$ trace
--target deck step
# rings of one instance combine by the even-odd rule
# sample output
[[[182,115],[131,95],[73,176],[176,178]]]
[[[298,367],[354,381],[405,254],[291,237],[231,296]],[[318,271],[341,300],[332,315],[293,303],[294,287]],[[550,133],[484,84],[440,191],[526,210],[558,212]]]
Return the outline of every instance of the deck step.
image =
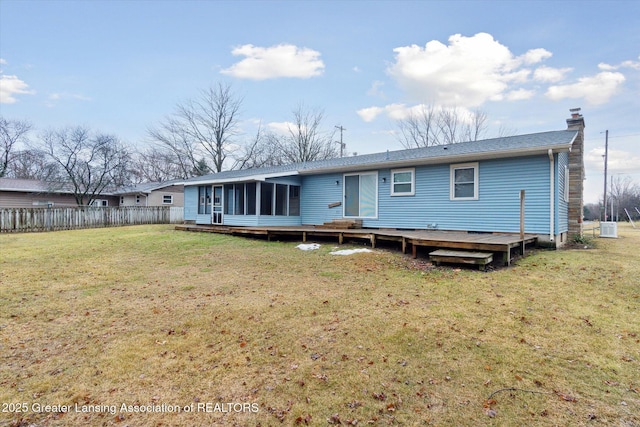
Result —
[[[329,222],[325,222],[325,223],[316,227],[316,228],[327,229],[357,229],[362,228],[362,220],[350,220],[341,219],[337,220],[333,220]]]
[[[493,253],[483,252],[458,251],[456,250],[444,250],[440,249],[429,253],[429,258],[437,264],[435,265],[440,265],[441,262],[479,265],[480,269],[485,269],[487,264],[491,263],[493,260]]]

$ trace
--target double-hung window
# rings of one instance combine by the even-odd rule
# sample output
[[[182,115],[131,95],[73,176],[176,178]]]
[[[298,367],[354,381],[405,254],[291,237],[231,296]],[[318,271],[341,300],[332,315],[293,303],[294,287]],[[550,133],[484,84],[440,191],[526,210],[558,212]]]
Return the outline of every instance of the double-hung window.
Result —
[[[391,196],[411,196],[415,195],[415,169],[403,169],[399,170],[391,170]]]
[[[469,163],[465,164],[450,165],[450,200],[478,200],[478,163]]]

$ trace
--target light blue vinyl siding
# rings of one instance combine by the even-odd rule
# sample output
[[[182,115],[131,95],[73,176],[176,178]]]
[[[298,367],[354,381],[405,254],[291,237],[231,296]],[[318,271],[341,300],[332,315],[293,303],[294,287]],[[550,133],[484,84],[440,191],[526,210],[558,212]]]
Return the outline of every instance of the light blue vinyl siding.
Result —
[[[525,189],[525,232],[543,234],[549,232],[549,158],[545,155],[508,159],[498,159],[479,162],[479,191],[478,200],[450,200],[450,164],[415,167],[415,196],[391,197],[391,170],[383,169],[378,171],[378,219],[363,219],[364,227],[381,228],[427,229],[430,224],[437,224],[437,229],[496,232],[518,232],[520,223],[520,190]],[[302,224],[320,224],[342,216],[342,208],[328,208],[328,204],[342,200],[342,174],[330,174],[304,177],[302,192]]]
[[[195,221],[196,219],[198,207],[198,186],[184,186],[184,219],[187,221]]]
[[[337,219],[341,219],[343,215],[343,205],[329,208],[328,205],[334,203],[343,203],[343,173],[330,174],[307,176],[303,176],[301,191],[301,216],[302,224],[317,225]]]
[[[211,214],[198,214],[198,186],[184,186],[184,219],[187,221],[195,221],[196,224],[211,224],[212,220]]]
[[[557,213],[555,226],[557,233],[568,232],[568,202],[566,202],[564,197],[565,187],[565,166],[568,166],[569,162],[569,153],[559,153],[556,157],[556,181],[557,185],[556,198]]]
[[[301,225],[301,216],[285,216],[259,215],[224,215],[223,219],[224,225],[233,226],[292,226]]]
[[[450,200],[450,164],[446,164],[415,167],[415,194],[408,196],[391,196],[391,169],[382,169],[363,172],[377,172],[378,204],[378,218],[363,218],[363,227],[382,228],[426,229],[435,223],[437,229],[488,232],[519,232],[520,216],[520,190],[525,190],[525,229],[526,233],[549,234],[549,203],[550,199],[549,160],[547,155],[478,161],[478,200]],[[343,218],[343,173],[326,174],[285,177],[267,181],[297,185],[301,185],[300,198],[300,216],[244,215],[225,215],[224,225],[244,226],[315,225]],[[554,199],[557,210],[554,227],[557,233],[568,229],[567,204],[564,200],[564,167],[568,161],[568,154],[562,153],[555,158],[555,183]],[[197,186],[186,186],[185,191],[185,219],[194,220],[198,223],[210,223],[210,216],[197,214]],[[337,203],[342,204],[331,209],[328,205]]]
[[[258,215],[223,215],[223,224],[231,226],[258,226]]]

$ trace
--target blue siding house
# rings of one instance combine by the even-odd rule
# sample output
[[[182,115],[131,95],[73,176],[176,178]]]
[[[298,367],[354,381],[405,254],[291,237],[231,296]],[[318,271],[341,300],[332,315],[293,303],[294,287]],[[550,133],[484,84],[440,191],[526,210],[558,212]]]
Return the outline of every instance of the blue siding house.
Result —
[[[352,219],[362,221],[363,228],[428,229],[460,231],[518,233],[520,229],[520,191],[525,190],[525,233],[538,235],[539,241],[561,246],[571,233],[581,234],[582,188],[582,151],[584,122],[581,115],[572,109],[573,117],[567,120],[568,129],[423,148],[387,152],[257,169],[228,171],[195,178],[185,181],[184,216],[189,223],[234,226],[286,226],[319,225],[336,220]]]

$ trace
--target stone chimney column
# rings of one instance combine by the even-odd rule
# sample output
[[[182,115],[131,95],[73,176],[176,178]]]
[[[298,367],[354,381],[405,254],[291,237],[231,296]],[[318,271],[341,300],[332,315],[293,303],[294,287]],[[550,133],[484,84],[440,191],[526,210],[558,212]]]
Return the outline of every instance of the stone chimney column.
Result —
[[[570,110],[572,118],[566,119],[568,130],[577,130],[578,134],[575,139],[569,156],[569,203],[568,210],[569,236],[583,236],[583,180],[585,179],[584,164],[584,133],[585,123],[583,117],[580,113],[581,108],[575,108]]]

